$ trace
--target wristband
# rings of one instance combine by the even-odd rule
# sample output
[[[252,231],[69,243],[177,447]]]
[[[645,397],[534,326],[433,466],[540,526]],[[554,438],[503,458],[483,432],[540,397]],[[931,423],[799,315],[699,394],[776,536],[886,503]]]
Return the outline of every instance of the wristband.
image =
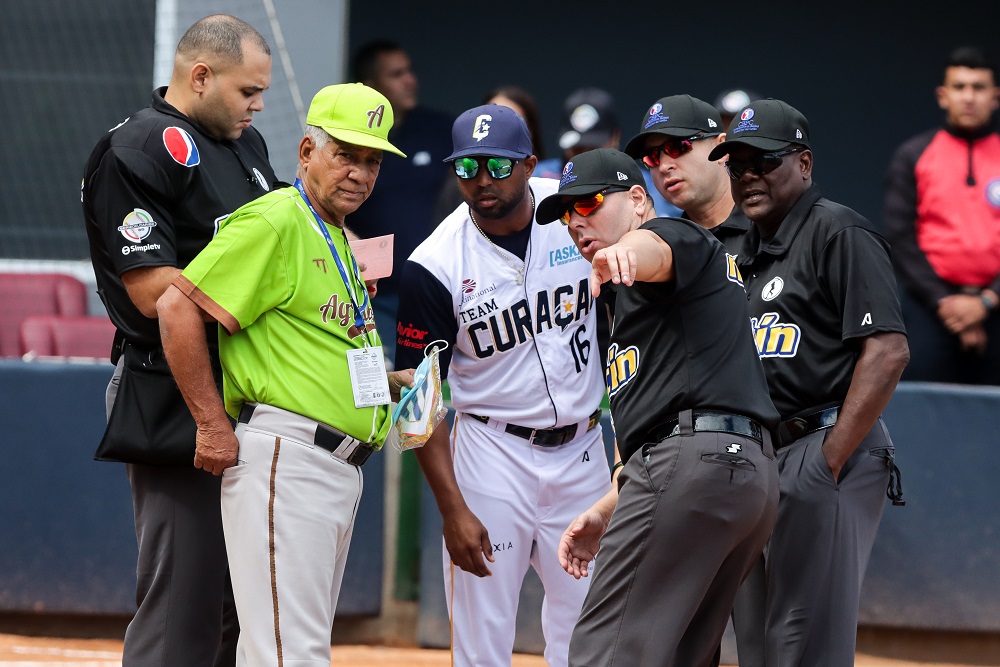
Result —
[[[625,465],[625,461],[619,461],[615,463],[611,470],[611,477],[613,481],[615,474],[619,468],[623,468]]]

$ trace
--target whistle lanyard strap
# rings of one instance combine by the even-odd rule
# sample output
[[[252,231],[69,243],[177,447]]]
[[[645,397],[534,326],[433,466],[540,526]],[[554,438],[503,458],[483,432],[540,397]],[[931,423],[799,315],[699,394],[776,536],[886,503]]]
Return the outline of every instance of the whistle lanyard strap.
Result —
[[[320,230],[325,238],[339,272],[345,285],[355,313],[355,325],[360,331],[364,331],[365,324],[362,312],[367,309],[369,302],[367,289],[363,290],[363,303],[359,306],[346,270],[340,258],[326,224],[315,211],[305,191],[300,179],[296,178],[294,184],[316,221]],[[359,283],[363,283],[356,260],[351,254],[354,274]],[[347,245],[346,234],[345,235],[345,245]]]

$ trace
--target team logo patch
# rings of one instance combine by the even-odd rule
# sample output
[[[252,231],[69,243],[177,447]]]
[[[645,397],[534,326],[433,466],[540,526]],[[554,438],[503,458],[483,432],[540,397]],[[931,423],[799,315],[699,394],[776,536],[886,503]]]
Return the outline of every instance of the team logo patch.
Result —
[[[385,108],[385,105],[381,104],[374,109],[367,111],[368,121],[368,128],[373,130],[373,127],[381,127]]]
[[[764,301],[771,301],[777,297],[781,292],[784,285],[783,280],[779,277],[775,277],[766,284],[762,290],[761,297]]]
[[[796,324],[779,322],[779,314],[773,312],[763,313],[760,318],[751,317],[751,324],[758,353],[761,358],[772,357],[795,357],[801,338],[801,329]]]
[[[755,122],[753,120],[755,113],[753,109],[748,107],[741,112],[739,125],[736,128],[732,130],[732,134],[748,131],[755,131],[760,129],[760,126]]]
[[[634,379],[638,375],[640,354],[637,346],[630,346],[620,350],[616,342],[610,346],[607,353],[606,380],[609,397],[613,397],[618,391]]]
[[[133,243],[138,243],[149,236],[153,227],[158,226],[149,213],[142,209],[136,208],[124,218],[123,223],[118,229],[126,239]]]
[[[989,203],[995,207],[1000,208],[1000,179],[996,179],[987,184],[986,189],[986,196]]]
[[[662,106],[660,103],[656,103],[650,107],[648,114],[651,116],[659,114],[662,110]]]
[[[173,160],[184,167],[194,167],[200,163],[200,155],[197,147],[191,135],[183,129],[175,126],[171,126],[165,129],[162,134],[164,145]]]
[[[560,188],[578,179],[578,175],[572,174],[574,163],[570,160],[563,169],[562,175],[559,186]]]
[[[593,127],[599,120],[599,114],[593,106],[588,104],[584,104],[575,108],[571,114],[570,119],[571,126],[578,132],[582,133],[587,131]]]
[[[649,117],[646,121],[643,129],[647,129],[654,125],[666,122],[669,120],[669,116],[666,116],[661,113],[663,108],[660,103],[656,103],[651,106],[648,113]]]
[[[731,282],[735,283],[741,287],[744,287],[744,283],[736,261],[739,256],[726,253],[727,267],[727,279]]]
[[[257,182],[265,191],[269,191],[270,187],[262,173],[255,167],[252,171]]]
[[[475,291],[477,283],[474,279],[462,279],[461,287],[463,294],[470,294]]]
[[[489,135],[490,126],[489,124],[492,120],[492,116],[488,114],[480,114],[475,120],[473,128],[472,137],[479,141],[485,138]]]

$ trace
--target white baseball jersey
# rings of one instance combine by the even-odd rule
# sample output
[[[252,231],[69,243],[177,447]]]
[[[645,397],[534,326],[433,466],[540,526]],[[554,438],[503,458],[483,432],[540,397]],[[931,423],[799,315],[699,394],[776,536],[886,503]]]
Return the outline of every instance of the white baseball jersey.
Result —
[[[416,367],[425,344],[442,338],[452,346],[442,355],[442,373],[447,373],[454,409],[532,428],[549,428],[584,421],[598,406],[604,392],[602,357],[596,338],[596,307],[589,290],[590,265],[579,253],[564,225],[529,225],[523,284],[517,284],[521,258],[490,243],[471,220],[468,205],[460,205],[412,254],[401,275],[396,368]],[[558,181],[532,177],[529,182],[536,204],[557,190]]]

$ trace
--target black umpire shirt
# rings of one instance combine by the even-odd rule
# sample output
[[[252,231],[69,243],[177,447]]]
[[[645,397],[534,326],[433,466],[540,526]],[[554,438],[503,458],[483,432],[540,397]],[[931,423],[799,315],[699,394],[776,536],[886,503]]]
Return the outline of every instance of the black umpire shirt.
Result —
[[[618,288],[606,375],[619,450],[625,461],[646,442],[650,431],[686,409],[740,414],[757,420],[772,429],[779,417],[768,395],[765,379],[748,324],[747,297],[734,265],[727,261],[725,250],[710,233],[691,221],[674,218],[655,218],[640,227],[658,234],[672,249],[675,278],[665,283],[640,283]]]
[[[217,231],[220,221],[237,208],[267,192],[276,179],[268,160],[267,148],[261,135],[253,126],[244,130],[237,141],[216,140],[164,100],[165,86],[153,92],[151,106],[136,113],[108,132],[97,144],[86,165],[81,195],[91,254],[99,293],[114,324],[129,343],[145,347],[160,346],[158,320],[145,317],[131,301],[119,276],[139,267],[174,266],[182,269],[207,245]],[[208,327],[211,347],[217,335],[217,326]]]
[[[864,217],[853,210],[822,197],[816,185],[805,192],[784,219],[774,237],[763,241],[755,225],[747,234],[737,262],[748,291],[755,342],[765,370],[772,398],[783,419],[842,404],[849,388],[859,352],[859,340],[878,332],[905,332],[887,243]]]

